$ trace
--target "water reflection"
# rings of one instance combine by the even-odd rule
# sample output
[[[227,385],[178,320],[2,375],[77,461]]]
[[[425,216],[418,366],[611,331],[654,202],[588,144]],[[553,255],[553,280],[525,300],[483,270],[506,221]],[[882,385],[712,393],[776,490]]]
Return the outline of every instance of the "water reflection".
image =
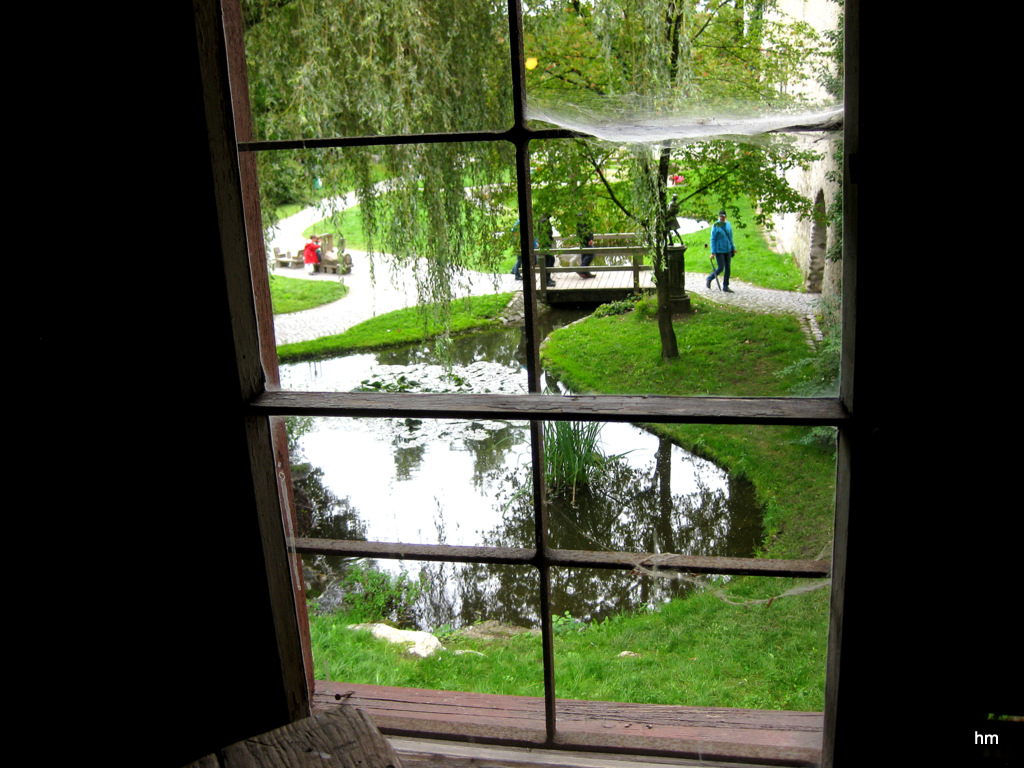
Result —
[[[301,459],[295,482],[299,521],[310,536],[378,541],[532,547],[534,542],[529,433],[527,422],[351,418],[308,420],[295,440]],[[581,487],[548,492],[549,541],[555,548],[739,556],[751,556],[761,539],[761,514],[749,484],[633,425],[608,423],[601,429],[600,446],[605,455],[619,455]],[[343,357],[319,363],[282,366],[282,385],[295,389],[348,390],[368,379],[417,381],[416,387],[434,391],[455,387],[471,391],[526,391],[520,328],[460,336],[451,350],[454,380],[436,362],[430,344]],[[424,585],[412,622],[425,629],[491,619],[526,627],[537,624],[537,575],[533,568],[380,561],[379,567],[396,572],[404,567]],[[634,572],[560,568],[552,572],[552,610],[590,620],[685,593],[686,585],[679,580],[654,578]],[[346,566],[343,559],[308,558],[307,577],[313,595]]]

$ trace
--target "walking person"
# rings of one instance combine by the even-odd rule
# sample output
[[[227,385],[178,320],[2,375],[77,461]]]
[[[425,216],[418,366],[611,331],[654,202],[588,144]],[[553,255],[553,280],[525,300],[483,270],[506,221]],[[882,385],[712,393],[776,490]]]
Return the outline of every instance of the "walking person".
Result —
[[[546,214],[540,217],[540,228],[539,237],[545,239],[543,246],[535,234],[534,243],[534,249],[541,247],[548,249],[553,248],[554,244],[554,238],[550,215]],[[516,281],[522,281],[522,273],[521,272],[522,260],[521,252],[514,266],[512,272]],[[555,257],[550,254],[546,254],[545,261],[548,268],[553,267],[555,263]],[[556,284],[550,273],[547,276],[547,287],[555,287]],[[519,220],[517,220],[512,229],[513,232],[517,231],[519,226]]]
[[[710,248],[716,262],[717,266],[706,279],[706,288],[710,290],[712,280],[716,278],[719,274],[723,274],[722,287],[722,292],[733,292],[729,287],[731,263],[735,250],[731,225],[726,220],[726,212],[723,208],[719,213],[718,221],[711,227]]]
[[[577,232],[579,241],[579,245],[581,249],[594,246],[594,238],[593,231],[586,220],[581,218],[578,223]],[[581,254],[580,267],[588,267],[593,261],[595,257],[595,253],[583,251]],[[596,274],[586,271],[576,273],[583,278],[594,278]]]

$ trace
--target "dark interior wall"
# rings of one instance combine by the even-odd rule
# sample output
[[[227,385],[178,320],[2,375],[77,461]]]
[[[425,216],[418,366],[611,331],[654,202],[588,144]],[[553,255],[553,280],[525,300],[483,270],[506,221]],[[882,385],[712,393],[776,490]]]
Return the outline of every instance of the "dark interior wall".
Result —
[[[123,87],[127,120],[151,132],[157,143],[120,150],[136,186],[121,190],[121,199],[152,227],[132,235],[145,238],[147,258],[131,259],[120,277],[132,290],[110,289],[120,306],[102,325],[126,352],[106,370],[120,391],[102,415],[102,424],[120,424],[113,512],[138,526],[118,539],[115,579],[106,581],[110,644],[129,644],[135,652],[112,662],[123,668],[111,713],[125,719],[139,744],[148,745],[146,765],[177,765],[235,740],[279,725],[287,717],[279,683],[233,366],[233,352],[217,246],[218,238],[190,9],[180,4],[152,27],[129,66],[152,72],[152,84],[144,92]],[[897,102],[927,110],[930,91],[917,103],[894,84],[893,55],[909,55],[907,40],[889,8],[871,18],[870,58],[864,64],[866,132],[858,165],[864,269],[860,318],[862,380],[876,411],[856,468],[865,475],[861,511],[851,534],[840,737],[842,765],[918,764],[922,755],[976,758],[970,743],[979,712],[1019,704],[1020,655],[1010,623],[1018,605],[1016,498],[1004,499],[1002,480],[1013,479],[1016,468],[993,448],[1008,423],[992,411],[1001,401],[980,394],[962,370],[966,344],[975,349],[979,367],[991,364],[1004,347],[961,335],[943,252],[928,246],[926,202],[904,194],[906,183],[894,183],[894,170],[932,190],[943,188],[924,166],[929,139],[910,147],[893,141],[886,128]],[[148,391],[162,392],[165,383],[196,385],[151,413]],[[902,239],[893,222],[901,214],[914,223],[914,235]],[[932,409],[925,419],[904,401],[911,392]],[[975,400],[984,418],[962,420],[951,414],[970,412]],[[106,459],[94,460],[97,471],[111,470]],[[881,566],[888,561],[900,566],[895,576]],[[898,758],[878,763],[880,749]],[[130,579],[134,587],[110,592]],[[966,443],[977,450],[952,453]]]
[[[847,0],[846,7],[861,6],[861,146],[852,171],[859,191],[859,238],[857,403],[869,415],[859,434],[854,466],[857,478],[850,525],[837,765],[970,765],[1022,758],[1020,727],[992,724],[987,713],[1024,713],[1020,631],[1013,593],[1020,582],[1020,526],[1011,507],[1018,508],[1015,455],[999,448],[1016,428],[999,413],[1006,377],[999,362],[1020,327],[986,291],[988,270],[960,270],[957,259],[985,246],[975,238],[975,216],[952,202],[951,185],[985,193],[973,176],[980,167],[969,156],[986,141],[977,131],[957,129],[941,105],[948,103],[948,83],[969,77],[963,58],[945,55],[932,37],[915,37],[913,31],[940,21],[913,4],[900,8]],[[987,755],[975,743],[975,734],[1005,730],[1003,756]],[[970,46],[971,32],[957,33],[959,44]],[[982,206],[976,219],[984,232],[986,216]]]
[[[153,73],[149,89],[135,93],[129,112],[151,139],[127,151],[138,182],[118,197],[132,214],[125,221],[147,221],[146,228],[124,234],[141,245],[139,255],[116,270],[110,298],[117,304],[117,316],[103,319],[119,351],[109,380],[122,388],[114,418],[119,426],[117,505],[124,516],[144,523],[123,532],[125,561],[133,565],[121,578],[132,582],[132,597],[117,594],[113,611],[120,614],[119,635],[133,654],[124,684],[140,694],[115,711],[130,722],[132,738],[147,746],[145,765],[177,766],[233,742],[287,722],[268,598],[244,431],[221,255],[193,19],[188,4],[176,4],[157,20],[133,64]],[[151,404],[173,385],[178,393],[149,414],[135,409]]]

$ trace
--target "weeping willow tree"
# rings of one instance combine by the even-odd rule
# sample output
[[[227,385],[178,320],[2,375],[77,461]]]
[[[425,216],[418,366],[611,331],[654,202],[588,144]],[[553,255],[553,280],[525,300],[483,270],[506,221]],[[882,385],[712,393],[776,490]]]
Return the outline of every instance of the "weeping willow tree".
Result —
[[[670,310],[667,253],[670,227],[676,215],[708,219],[723,205],[738,214],[737,198],[745,197],[754,203],[756,223],[765,224],[774,212],[810,212],[810,204],[785,182],[785,171],[805,166],[819,156],[781,137],[758,136],[741,143],[731,140],[698,138],[723,115],[751,117],[793,108],[802,102],[795,84],[813,74],[808,62],[819,55],[819,39],[810,25],[777,15],[773,0],[702,2],[698,0],[613,0],[598,3],[556,2],[539,3],[527,29],[527,55],[537,54],[538,66],[526,76],[533,117],[600,136],[603,141],[576,141],[573,149],[550,146],[543,153],[543,188],[534,192],[535,203],[553,210],[578,208],[593,216],[597,197],[609,202],[604,208],[610,226],[632,226],[651,251],[657,289],[662,357],[678,357]],[[678,189],[678,212],[670,212],[668,177],[679,172],[688,182]],[[645,139],[643,129],[655,126],[658,139]]]
[[[507,129],[512,122],[507,15],[501,2],[475,0],[243,0],[245,46],[256,140],[380,136]],[[266,224],[274,224],[274,208],[288,202],[323,205],[325,217],[341,218],[339,200],[358,199],[364,236],[372,259],[388,258],[400,273],[416,280],[421,306],[431,306],[445,327],[451,301],[466,266],[492,272],[507,253],[508,241],[494,235],[511,229],[516,217],[510,196],[514,156],[507,142],[471,142],[455,144],[390,144],[366,147],[261,152],[257,162]]]
[[[258,140],[370,136],[507,129],[512,123],[507,4],[498,0],[243,0],[245,41],[255,133]],[[701,0],[535,0],[525,12],[526,56],[536,61],[525,80],[531,111],[555,105],[549,112],[575,113],[574,127],[597,136],[594,126],[651,124],[670,119],[693,123],[739,106],[784,107],[799,100],[789,87],[805,75],[817,39],[807,25],[774,18],[772,0],[705,2]],[[385,144],[378,147],[262,152],[258,161],[265,212],[284,202],[320,202],[331,216],[339,195],[356,195],[369,252],[386,257],[404,274],[415,277],[422,305],[431,305],[443,323],[465,267],[494,272],[515,241],[495,235],[512,232],[517,213],[512,200],[513,148],[506,141],[458,144]],[[816,157],[776,138],[744,143],[676,137],[649,142],[625,136],[619,140],[542,142],[533,152],[534,201],[566,229],[632,226],[651,248],[657,285],[663,357],[677,356],[669,306],[666,249],[670,218],[666,190],[669,173],[681,169],[693,183],[683,194],[679,214],[699,218],[742,194],[752,200],[762,222],[774,212],[809,210],[810,205],[785,183],[784,172]]]

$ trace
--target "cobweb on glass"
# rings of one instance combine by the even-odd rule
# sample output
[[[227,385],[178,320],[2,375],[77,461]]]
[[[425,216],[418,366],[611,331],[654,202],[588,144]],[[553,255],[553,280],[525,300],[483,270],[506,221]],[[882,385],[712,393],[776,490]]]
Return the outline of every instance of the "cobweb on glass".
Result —
[[[616,144],[659,144],[668,141],[705,141],[715,139],[748,139],[762,134],[837,130],[842,124],[843,104],[835,104],[812,108],[793,109],[767,108],[759,105],[739,104],[692,107],[679,106],[644,107],[636,98],[607,96],[582,103],[530,97],[527,104],[526,119],[589,135]]]

